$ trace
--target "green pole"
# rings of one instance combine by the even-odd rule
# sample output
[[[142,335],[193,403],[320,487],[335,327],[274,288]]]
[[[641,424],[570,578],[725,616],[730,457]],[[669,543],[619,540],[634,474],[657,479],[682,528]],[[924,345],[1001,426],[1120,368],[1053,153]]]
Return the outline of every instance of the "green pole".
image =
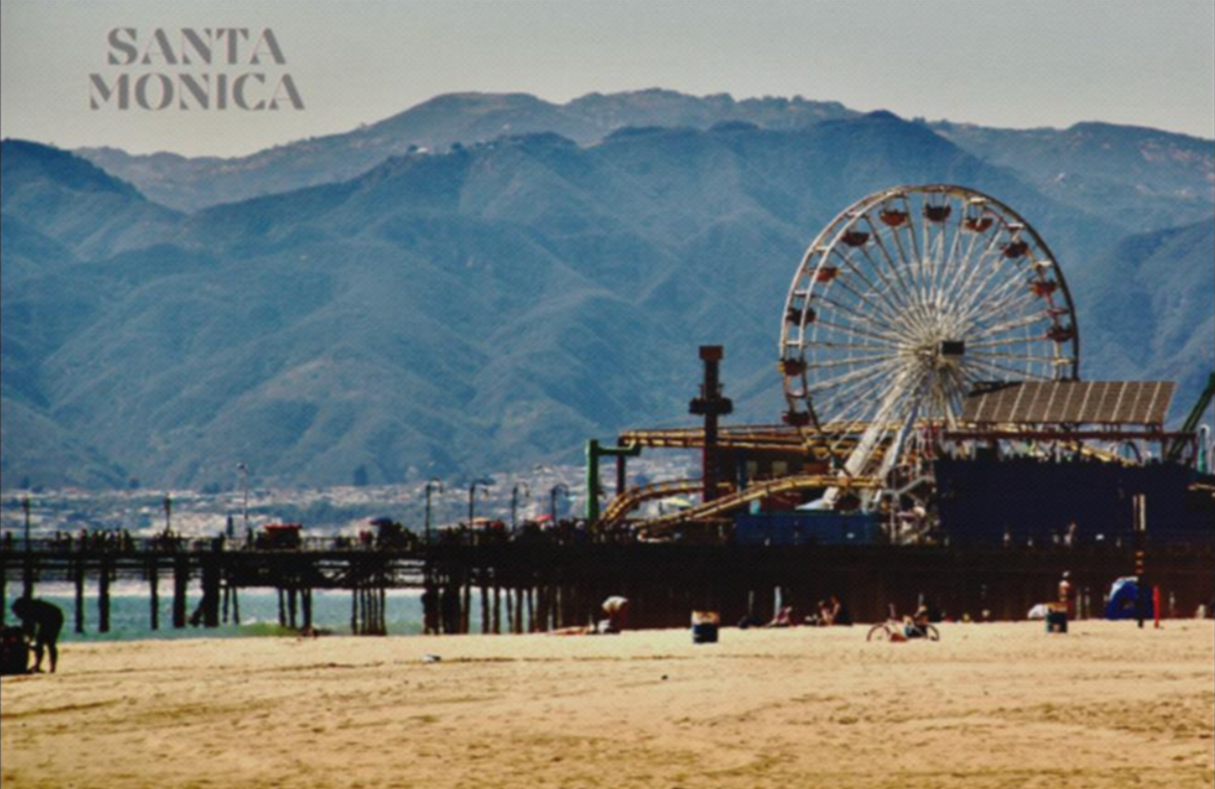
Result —
[[[642,447],[638,445],[634,445],[611,447],[601,447],[598,441],[594,439],[589,439],[586,446],[586,477],[587,499],[585,507],[585,515],[588,525],[594,525],[598,520],[600,512],[598,498],[602,491],[599,475],[599,459],[604,456],[613,457],[636,457],[640,455]]]
[[[598,441],[594,439],[588,439],[586,447],[586,490],[585,517],[589,525],[595,524],[599,517],[599,508],[598,497],[600,492],[599,469],[599,460],[600,454]]]

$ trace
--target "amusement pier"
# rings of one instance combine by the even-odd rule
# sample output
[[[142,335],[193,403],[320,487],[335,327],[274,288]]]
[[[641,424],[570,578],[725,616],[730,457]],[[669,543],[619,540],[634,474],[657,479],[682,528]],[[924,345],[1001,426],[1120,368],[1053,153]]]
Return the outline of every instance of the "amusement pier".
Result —
[[[717,611],[724,623],[768,621],[783,606],[802,613],[834,594],[862,621],[926,605],[955,618],[1019,620],[1038,602],[1051,600],[1062,574],[1069,573],[1076,617],[1112,615],[1105,593],[1121,577],[1137,581],[1137,615],[1192,616],[1215,599],[1215,477],[1210,473],[1210,429],[1201,424],[1215,394],[1215,374],[1179,429],[1165,430],[1175,388],[1172,382],[1081,380],[1079,326],[1060,263],[1027,221],[994,198],[958,186],[929,185],[884,189],[848,207],[816,237],[799,263],[782,309],[775,365],[787,408],[766,425],[726,424],[734,408],[721,382],[722,346],[702,345],[703,379],[688,406],[695,423],[671,428],[624,430],[612,441],[586,442],[587,509],[581,518],[506,525],[469,521],[454,529],[414,531],[385,519],[362,539],[308,537],[298,525],[277,525],[236,537],[189,541],[167,532],[153,539],[4,540],[0,563],[0,606],[50,580],[75,585],[75,630],[109,630],[111,584],[120,579],[148,584],[150,627],[213,627],[240,620],[240,592],[252,588],[277,589],[281,624],[313,630],[313,591],[348,589],[352,632],[384,634],[389,588],[421,588],[427,633],[534,632],[588,625],[608,595],[628,597],[630,627],[686,626],[692,611]],[[632,485],[628,460],[663,450],[700,451],[700,477]],[[600,508],[604,462],[614,471],[613,496]],[[653,502],[683,496],[691,505],[656,514]],[[162,594],[172,597],[171,622],[158,622]]]

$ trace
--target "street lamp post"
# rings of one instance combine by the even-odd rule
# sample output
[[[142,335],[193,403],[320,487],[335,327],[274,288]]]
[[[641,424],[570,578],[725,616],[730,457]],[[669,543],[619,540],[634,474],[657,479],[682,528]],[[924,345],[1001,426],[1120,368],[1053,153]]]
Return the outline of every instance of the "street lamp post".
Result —
[[[557,519],[556,508],[556,498],[559,491],[563,493],[567,498],[570,494],[569,488],[563,483],[558,483],[550,489],[550,517],[555,525]]]
[[[248,498],[248,474],[249,470],[246,464],[242,462],[238,464],[237,469],[241,476],[243,500],[242,509],[245,532],[248,533],[249,525]]]
[[[442,481],[436,478],[433,478],[425,484],[424,540],[427,545],[431,542],[431,503],[432,491],[437,490],[442,495],[444,491]]]
[[[512,490],[511,509],[511,528],[513,532],[517,527],[517,514],[518,496],[520,488],[523,489],[525,497],[530,499],[530,490],[528,486],[525,482],[515,484]]]
[[[25,557],[23,577],[23,598],[30,599],[33,595],[33,565],[30,522],[31,502],[27,493],[22,500],[22,505],[24,513],[24,531]]]
[[[165,536],[172,536],[171,525],[171,515],[172,503],[170,495],[166,493],[163,503],[163,508],[165,513],[166,525]]]
[[[22,499],[22,506],[24,514],[24,541],[26,551],[29,552],[31,547],[30,541],[31,539],[31,526],[30,522],[31,512],[31,502],[28,495],[24,495]]]
[[[475,497],[476,491],[479,487],[483,492],[488,492],[488,486],[479,481],[474,481],[469,488],[469,504],[468,527],[472,529],[475,512]]]

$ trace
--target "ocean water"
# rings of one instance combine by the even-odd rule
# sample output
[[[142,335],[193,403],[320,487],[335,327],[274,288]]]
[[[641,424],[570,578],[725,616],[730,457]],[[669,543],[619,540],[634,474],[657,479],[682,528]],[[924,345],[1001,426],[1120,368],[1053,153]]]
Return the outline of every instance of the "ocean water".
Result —
[[[216,628],[194,627],[172,629],[172,597],[163,586],[158,601],[160,628],[153,631],[150,626],[150,599],[145,584],[118,584],[111,587],[110,612],[110,632],[97,633],[99,619],[98,598],[95,588],[85,591],[85,634],[75,633],[75,601],[73,588],[68,584],[48,583],[35,588],[35,596],[59,606],[64,611],[65,621],[61,642],[158,639],[294,636],[295,632],[278,624],[278,593],[272,589],[243,589],[239,594],[241,624],[228,623]],[[387,594],[385,620],[389,635],[416,635],[422,632],[423,620],[420,590],[389,590]],[[339,590],[314,590],[313,595],[313,626],[340,634],[350,634],[351,592]],[[18,624],[11,611],[11,605],[21,591],[9,583],[7,594],[6,624]],[[187,606],[187,615],[192,614],[202,594],[192,587]],[[297,622],[302,621],[302,612],[297,612]]]

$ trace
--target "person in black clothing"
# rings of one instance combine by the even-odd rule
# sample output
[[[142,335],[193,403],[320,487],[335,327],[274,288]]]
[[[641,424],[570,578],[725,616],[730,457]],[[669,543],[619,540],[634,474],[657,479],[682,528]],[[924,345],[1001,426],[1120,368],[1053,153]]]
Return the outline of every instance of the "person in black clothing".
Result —
[[[64,622],[64,616],[60,608],[42,600],[23,597],[13,603],[12,610],[17,617],[22,620],[24,632],[33,641],[35,653],[35,672],[41,671],[44,648],[49,652],[51,673],[56,671],[58,654],[57,641]]]
[[[849,611],[839,598],[834,594],[829,597],[829,606],[827,610],[827,624],[843,626],[851,626],[853,622]]]

